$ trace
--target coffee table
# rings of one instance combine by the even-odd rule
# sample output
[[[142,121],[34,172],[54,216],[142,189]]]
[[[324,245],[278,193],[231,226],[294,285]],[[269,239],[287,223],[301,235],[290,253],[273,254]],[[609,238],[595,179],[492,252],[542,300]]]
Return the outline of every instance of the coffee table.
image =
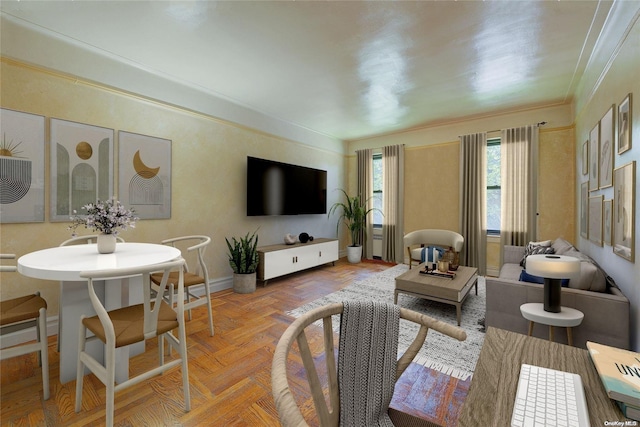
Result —
[[[459,266],[455,278],[451,279],[425,274],[421,274],[420,271],[424,270],[425,264],[420,264],[418,268],[414,268],[395,278],[394,304],[397,303],[399,293],[403,293],[428,300],[436,301],[456,306],[457,323],[460,327],[461,317],[461,307],[468,294],[471,289],[475,284],[475,293],[478,294],[477,285],[477,268],[473,267]]]

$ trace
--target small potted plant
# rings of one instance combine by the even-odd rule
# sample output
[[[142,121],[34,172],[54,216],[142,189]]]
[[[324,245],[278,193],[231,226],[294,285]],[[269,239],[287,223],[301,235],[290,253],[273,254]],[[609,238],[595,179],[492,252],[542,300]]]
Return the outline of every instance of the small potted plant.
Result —
[[[367,209],[367,203],[369,199],[363,200],[358,196],[349,196],[346,191],[341,189],[345,197],[345,202],[337,202],[333,204],[328,213],[329,217],[340,208],[341,212],[337,225],[337,232],[342,222],[348,228],[351,238],[351,244],[347,248],[347,258],[350,263],[357,263],[361,261],[362,255],[362,248],[361,235],[366,223],[367,216],[371,212],[379,209],[373,208]]]
[[[135,228],[135,223],[139,218],[135,216],[135,209],[127,209],[118,201],[113,198],[106,201],[97,200],[96,203],[89,203],[81,208],[87,212],[83,216],[78,215],[76,210],[73,211],[74,215],[70,218],[72,223],[67,229],[72,231],[72,236],[76,236],[76,230],[78,226],[83,225],[87,228],[100,232],[97,238],[97,246],[99,253],[105,254],[114,252],[116,247],[116,236],[120,230],[126,230],[128,227]]]
[[[258,237],[257,230],[250,235],[248,232],[245,236],[238,239],[232,237],[231,241],[225,238],[228,247],[229,263],[234,273],[233,280],[233,288],[235,293],[253,293],[256,289],[256,272],[259,260],[257,249]]]

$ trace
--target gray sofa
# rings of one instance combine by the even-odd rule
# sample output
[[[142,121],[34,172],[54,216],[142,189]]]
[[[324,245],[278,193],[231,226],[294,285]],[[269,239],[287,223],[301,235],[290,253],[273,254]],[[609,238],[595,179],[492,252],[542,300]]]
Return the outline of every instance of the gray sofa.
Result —
[[[586,255],[578,251],[569,243],[562,239],[556,239],[552,244],[556,254],[576,257],[581,260],[581,271],[580,278],[571,280],[568,287],[563,287],[561,304],[582,311],[585,316],[581,325],[572,329],[574,346],[586,348],[586,341],[592,341],[625,349],[629,349],[629,321],[630,303],[610,277]],[[525,247],[513,246],[505,246],[503,262],[499,277],[486,277],[486,311],[485,326],[504,329],[524,334],[528,334],[528,321],[522,317],[519,306],[526,303],[543,301],[543,285],[519,280],[523,269],[520,263],[525,254]],[[548,326],[535,324],[533,335],[548,340]],[[556,341],[566,343],[567,339],[565,330],[557,330],[553,336]]]

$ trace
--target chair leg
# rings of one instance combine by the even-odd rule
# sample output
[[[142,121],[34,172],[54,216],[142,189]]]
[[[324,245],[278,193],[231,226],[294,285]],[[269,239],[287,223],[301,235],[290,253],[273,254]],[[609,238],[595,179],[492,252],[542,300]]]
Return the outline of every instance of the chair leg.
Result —
[[[209,285],[205,283],[205,287],[207,302],[208,315],[209,319],[210,336],[214,336],[214,327],[213,323],[212,306]]]
[[[109,427],[113,426],[114,418],[114,412],[115,406],[114,402],[115,398],[115,347],[105,344],[106,389],[106,425]]]
[[[44,400],[48,400],[50,396],[49,376],[48,353],[48,345],[46,329],[46,308],[41,308],[39,312],[38,326],[38,334],[37,338],[41,346],[39,353],[40,355],[42,374],[43,388]]]
[[[79,331],[78,346],[77,363],[76,386],[76,398],[75,411],[76,413],[80,412],[82,403],[82,395],[84,372],[84,366],[82,360],[82,354],[85,350],[86,344],[86,329],[82,322],[85,316],[83,315],[80,320]]]
[[[164,343],[165,339],[164,338],[164,334],[158,336],[158,340],[159,360],[159,364],[160,366],[164,365]]]
[[[184,323],[179,327],[180,351],[180,355],[182,364],[181,369],[182,370],[183,388],[185,404],[185,409],[187,412],[191,410],[190,399],[190,392],[188,372],[187,352],[186,339],[186,335]]]

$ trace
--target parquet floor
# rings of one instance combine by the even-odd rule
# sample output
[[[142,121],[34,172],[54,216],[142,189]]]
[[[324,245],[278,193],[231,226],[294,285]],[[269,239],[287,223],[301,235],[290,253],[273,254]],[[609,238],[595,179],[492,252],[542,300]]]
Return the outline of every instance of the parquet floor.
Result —
[[[280,336],[293,319],[284,313],[346,286],[354,281],[390,267],[383,263],[368,262],[352,265],[342,259],[336,263],[271,281],[266,287],[259,286],[254,294],[235,294],[229,289],[212,295],[215,329],[215,337],[208,336],[206,311],[202,307],[193,311],[193,320],[187,322],[189,369],[192,409],[189,413],[184,411],[180,371],[175,370],[116,393],[115,425],[123,426],[278,426],[279,422],[271,395],[270,372],[273,351]],[[104,424],[105,388],[94,375],[85,378],[82,412],[74,413],[75,381],[63,385],[59,383],[58,356],[54,337],[49,338],[49,354],[51,397],[48,401],[42,400],[41,372],[34,354],[0,362],[0,421],[2,426],[90,426]],[[447,426],[455,426],[471,380],[460,381],[416,365],[411,365],[397,384],[392,406]],[[146,353],[132,359],[129,367],[132,373],[157,363],[156,340],[149,340]],[[304,414],[312,414],[312,400],[300,386],[296,394]],[[291,381],[297,384],[305,374],[297,360],[292,360]],[[317,425],[317,420],[310,415],[309,425]]]

